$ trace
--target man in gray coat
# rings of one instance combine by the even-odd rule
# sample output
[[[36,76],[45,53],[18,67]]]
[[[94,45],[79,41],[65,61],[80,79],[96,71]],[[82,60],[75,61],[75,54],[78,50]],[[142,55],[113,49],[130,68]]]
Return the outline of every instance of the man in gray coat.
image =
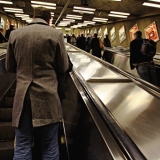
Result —
[[[33,142],[33,129],[39,131],[37,132],[41,135],[42,159],[57,160],[59,159],[58,141],[57,139],[58,135],[58,123],[62,118],[62,112],[60,100],[57,91],[58,84],[56,72],[64,73],[68,68],[68,63],[67,54],[64,43],[63,34],[59,31],[53,28],[48,25],[51,18],[50,11],[45,8],[41,7],[34,8],[34,18],[32,22],[25,27],[12,31],[9,40],[8,48],[6,58],[6,70],[9,72],[15,72],[17,81],[13,107],[12,125],[17,128],[15,129],[16,137],[16,147],[14,153],[14,160],[20,160],[24,159],[31,160],[32,158],[32,154],[31,150]]]

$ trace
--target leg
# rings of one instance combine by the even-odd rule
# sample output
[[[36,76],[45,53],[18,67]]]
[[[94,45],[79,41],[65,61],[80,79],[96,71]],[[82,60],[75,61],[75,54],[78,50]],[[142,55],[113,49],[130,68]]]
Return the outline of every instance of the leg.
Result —
[[[21,115],[19,127],[15,129],[16,139],[16,146],[14,152],[14,156],[13,160],[24,160],[22,159],[28,160],[32,160],[32,129],[33,131],[32,123],[32,119],[31,106],[29,97],[26,97],[24,103],[24,105],[23,110]]]
[[[148,72],[149,69],[147,65],[139,65],[141,66],[137,66],[136,68],[139,75],[141,79],[146,80],[144,81],[150,82],[149,71]]]
[[[55,124],[51,124],[46,126],[40,127],[41,129],[41,138],[42,154],[42,160],[59,160],[59,154],[58,137],[58,129],[59,123],[53,123]]]
[[[148,68],[149,66],[149,70],[150,82],[151,83],[155,85],[158,86],[158,83],[156,73],[154,64],[149,64]]]

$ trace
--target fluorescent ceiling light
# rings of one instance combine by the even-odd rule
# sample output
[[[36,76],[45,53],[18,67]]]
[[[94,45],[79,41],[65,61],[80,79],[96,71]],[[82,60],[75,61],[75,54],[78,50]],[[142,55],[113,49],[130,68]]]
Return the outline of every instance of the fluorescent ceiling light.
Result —
[[[37,5],[31,4],[32,7],[44,7],[50,9],[56,9],[56,7],[49,6],[41,5]]]
[[[93,21],[100,22],[104,22],[104,23],[108,21],[100,20],[93,19]]]
[[[114,17],[127,18],[129,16],[121,15],[109,14],[107,15],[109,16]]]
[[[69,28],[65,28],[65,30],[72,30]]]
[[[109,19],[105,18],[94,17],[93,19],[98,20],[102,20],[107,21]]]
[[[17,10],[22,11],[24,9],[13,8],[3,7],[3,9],[8,10]]]
[[[146,6],[153,7],[160,8],[160,4],[157,4],[144,2],[143,5]]]
[[[82,23],[87,24],[93,24],[93,25],[97,22],[89,21],[85,21]]]
[[[15,14],[15,17],[29,17],[29,15],[21,14]]]
[[[58,24],[58,26],[67,26],[67,24]]]
[[[75,20],[73,19],[69,19],[63,18],[63,21],[68,21],[75,22]]]
[[[160,2],[160,0],[148,0],[151,1],[156,2]]]
[[[72,19],[79,19],[79,20],[83,18],[80,17],[67,17],[65,18]]]
[[[71,21],[67,21],[63,20],[59,22],[62,22],[67,23],[71,23]]]
[[[94,12],[89,11],[77,10],[73,10],[73,12],[76,12],[89,14],[94,14]]]
[[[23,13],[23,11],[11,10],[5,10],[5,12],[10,12],[19,13]]]
[[[70,17],[77,17],[82,18],[82,16],[76,15],[72,15],[68,14],[65,16]]]
[[[43,2],[37,1],[31,1],[31,3],[38,4],[47,5],[52,6],[56,6],[56,4],[54,3]]]
[[[22,20],[32,20],[32,18],[28,17],[22,17]]]
[[[130,13],[120,12],[114,11],[110,11],[111,15],[112,14],[125,15],[130,15]]]
[[[78,27],[79,25],[82,26],[87,26],[87,24],[85,23],[78,23]]]
[[[56,27],[56,29],[63,29],[60,27]]]
[[[81,7],[75,6],[72,8],[76,9],[89,11],[95,11],[97,9],[91,8]]]
[[[69,28],[77,28],[77,26],[72,26]]]
[[[60,21],[60,24],[70,24],[72,22],[70,22],[66,21],[68,22],[64,21]]]
[[[88,23],[88,25],[95,25],[95,23]]]
[[[14,4],[12,2],[8,1],[0,1],[0,3],[7,4]]]

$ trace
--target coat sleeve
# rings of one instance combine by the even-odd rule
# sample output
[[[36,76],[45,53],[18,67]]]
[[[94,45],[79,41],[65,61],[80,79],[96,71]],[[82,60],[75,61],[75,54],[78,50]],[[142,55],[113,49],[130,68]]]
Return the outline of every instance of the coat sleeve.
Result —
[[[55,59],[56,63],[56,68],[58,72],[64,73],[66,70],[67,72],[67,70],[69,66],[68,60],[67,53],[65,46],[63,35],[61,32],[61,35],[59,36],[56,52],[56,61]]]
[[[6,57],[5,62],[5,67],[7,71],[12,73],[16,73],[17,64],[15,59],[14,50],[13,52],[11,41],[12,37],[12,33],[11,33],[8,44]]]

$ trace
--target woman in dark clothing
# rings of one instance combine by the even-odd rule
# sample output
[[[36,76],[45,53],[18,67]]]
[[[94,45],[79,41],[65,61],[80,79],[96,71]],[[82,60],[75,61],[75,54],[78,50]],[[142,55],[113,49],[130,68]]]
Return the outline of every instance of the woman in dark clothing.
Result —
[[[1,29],[0,27],[0,43],[8,42],[8,40],[4,37],[2,33],[3,31],[2,27]]]
[[[106,39],[105,37],[103,43],[105,47],[111,47],[111,45],[110,41],[108,37],[108,35],[106,35]]]
[[[85,46],[86,48],[85,43],[86,39],[82,33],[79,39],[79,48],[83,50],[85,50]]]
[[[99,38],[97,38],[97,33],[95,33],[94,36],[94,38],[92,38],[91,43],[92,55],[97,56],[95,57],[101,58],[101,50],[100,45]]]

